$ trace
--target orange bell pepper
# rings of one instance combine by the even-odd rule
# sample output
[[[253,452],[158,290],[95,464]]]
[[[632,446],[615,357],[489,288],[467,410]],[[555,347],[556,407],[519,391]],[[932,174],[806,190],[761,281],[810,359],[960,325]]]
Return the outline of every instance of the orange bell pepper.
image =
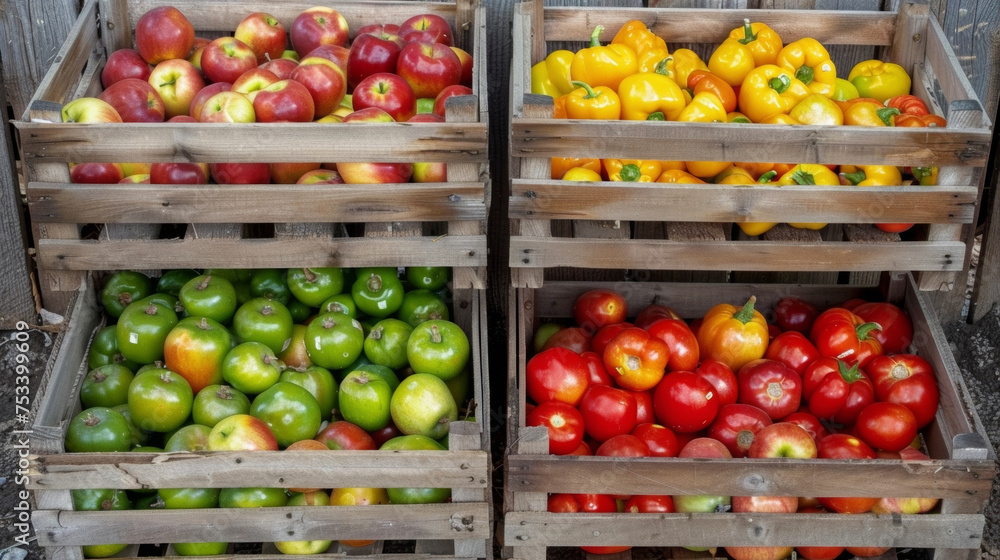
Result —
[[[600,176],[602,169],[601,160],[597,158],[551,158],[551,179],[561,179],[568,170],[577,167],[585,168],[595,172]]]
[[[621,27],[610,43],[615,44],[623,44],[632,48],[637,56],[638,72],[653,72],[658,62],[670,55],[666,42],[660,37],[651,32],[642,21],[634,20],[628,22]]]
[[[754,177],[745,169],[735,165],[731,165],[713,179],[713,183],[718,184],[744,185],[756,183]]]
[[[737,102],[735,90],[724,80],[709,71],[701,70],[695,70],[689,73],[687,87],[691,90],[693,95],[706,91],[713,93],[722,101],[723,106],[728,114],[736,110]]]
[[[752,295],[744,306],[739,307],[729,304],[719,304],[711,308],[704,317],[697,333],[701,360],[717,360],[729,366],[733,371],[737,371],[744,365],[754,360],[762,358],[767,347],[769,339],[767,323],[762,314],[754,309],[756,298]]]

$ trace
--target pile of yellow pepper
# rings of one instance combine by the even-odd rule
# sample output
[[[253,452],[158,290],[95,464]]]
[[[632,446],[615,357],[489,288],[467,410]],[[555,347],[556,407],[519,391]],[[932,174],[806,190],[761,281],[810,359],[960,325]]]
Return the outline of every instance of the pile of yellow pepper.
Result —
[[[743,26],[733,29],[705,63],[694,51],[682,48],[670,53],[664,39],[651,32],[640,20],[626,23],[607,46],[600,43],[601,25],[594,30],[589,46],[578,51],[556,50],[531,68],[532,93],[548,95],[555,99],[555,118],[584,119],[783,124],[884,126],[946,126],[946,120],[932,113],[919,98],[909,94],[912,79],[900,65],[870,59],[856,64],[846,79],[839,78],[825,46],[813,38],[804,38],[785,45],[775,31],[764,23],[745,21]],[[647,161],[606,159],[552,158],[552,179],[584,181],[636,181],[674,183],[866,185],[936,184],[936,167],[900,169],[894,166],[843,166],[838,166],[699,161]],[[742,222],[739,226],[749,235],[759,235],[777,224]],[[885,231],[902,231],[912,224],[876,224]],[[826,224],[791,224],[795,226],[817,230]]]

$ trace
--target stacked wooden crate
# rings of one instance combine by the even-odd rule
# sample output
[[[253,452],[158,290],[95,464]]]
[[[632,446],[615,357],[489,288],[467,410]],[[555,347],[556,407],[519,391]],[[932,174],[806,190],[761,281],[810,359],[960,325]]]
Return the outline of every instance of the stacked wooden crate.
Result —
[[[109,52],[132,45],[131,31],[140,15],[157,6],[173,5],[189,18],[199,36],[229,35],[243,17],[256,10],[274,15],[287,27],[307,5],[293,1],[251,2],[184,0],[89,0],[24,116],[15,124],[19,130],[44,303],[50,310],[67,310],[68,325],[57,341],[38,396],[32,445],[34,455],[29,486],[36,502],[32,517],[36,535],[49,560],[82,558],[81,545],[102,543],[243,542],[326,539],[378,539],[378,544],[359,553],[381,557],[383,541],[409,541],[409,554],[467,558],[492,557],[491,471],[488,414],[452,424],[449,452],[342,452],[316,455],[303,452],[222,452],[175,455],[119,453],[79,454],[62,452],[66,425],[79,408],[79,388],[86,371],[86,349],[102,321],[96,283],[101,272],[121,269],[337,267],[390,266],[443,266],[452,268],[453,319],[470,337],[474,401],[480,411],[489,410],[485,302],[486,222],[489,206],[485,10],[477,1],[465,0],[438,3],[375,1],[328,3],[346,17],[351,29],[430,12],[442,16],[453,26],[455,44],[474,56],[473,94],[448,100],[445,123],[354,124],[348,127],[308,123],[206,124],[62,124],[58,112],[67,101],[100,92],[100,73]],[[69,162],[131,162],[445,162],[448,166],[448,182],[356,185],[86,185],[69,183]],[[69,490],[91,488],[247,487],[383,487],[390,480],[415,487],[452,487],[452,501],[444,504],[238,510],[74,512]]]
[[[540,3],[524,3],[515,11],[512,118],[510,216],[512,227],[509,261],[512,272],[508,388],[509,415],[502,539],[507,557],[542,559],[560,547],[591,546],[682,547],[833,545],[934,549],[935,558],[978,558],[989,489],[996,470],[994,453],[968,399],[960,373],[924,291],[948,288],[964,266],[990,140],[990,124],[927,5],[904,3],[897,12],[859,12],[586,8],[543,8]],[[911,315],[916,331],[912,350],[932,362],[941,390],[941,408],[925,435],[930,460],[913,464],[876,460],[794,460],[577,457],[549,455],[547,428],[525,426],[526,363],[533,353],[533,332],[542,323],[572,321],[574,298],[592,288],[610,288],[624,294],[632,311],[657,302],[693,320],[719,302],[739,303],[756,294],[758,309],[767,315],[781,297],[795,296],[819,305],[834,305],[852,297],[873,296],[897,303]],[[543,59],[556,41],[584,41],[597,23],[605,26],[605,43],[626,21],[639,20],[670,43],[715,44],[745,18],[770,24],[786,43],[807,36],[829,45],[868,45],[912,72],[915,92],[949,120],[947,127],[936,130],[743,124],[556,120],[551,97],[530,94],[530,65]],[[940,165],[940,185],[887,187],[786,187],[559,181],[550,179],[551,157],[918,165]],[[546,497],[553,493],[857,496],[910,495],[942,499],[939,515],[727,513],[697,514],[575,514],[547,512]],[[781,228],[759,238],[740,235],[735,225],[744,222],[818,222],[831,224],[821,231]],[[824,284],[761,284],[754,273],[788,274]],[[875,222],[916,222],[918,230],[903,237],[878,232]],[[842,271],[864,285],[836,285]],[[693,554],[683,549],[668,548],[654,554]]]

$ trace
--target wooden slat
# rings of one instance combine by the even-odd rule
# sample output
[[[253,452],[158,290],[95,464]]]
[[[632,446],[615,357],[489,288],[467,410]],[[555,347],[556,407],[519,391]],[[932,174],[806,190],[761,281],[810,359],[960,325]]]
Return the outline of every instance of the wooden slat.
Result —
[[[543,239],[518,236],[511,238],[510,266],[514,267],[539,268],[566,266],[625,269],[642,268],[689,270],[740,270],[781,271],[816,270],[914,270],[961,271],[965,246],[962,242],[915,242],[903,244],[882,244],[859,245],[846,242],[826,242],[795,244],[777,242],[727,243],[711,242],[678,244],[665,240],[610,241],[562,238]]]
[[[643,221],[788,222],[874,223],[878,222],[967,223],[972,221],[977,192],[976,187],[926,187],[920,186],[863,188],[849,187],[801,186],[775,187],[700,184],[696,185],[610,182],[567,182],[563,181],[515,179],[511,182],[513,195],[509,203],[509,217],[523,219],[610,219]]]
[[[646,514],[563,514],[518,512],[508,514],[505,526],[505,541],[516,544],[554,546],[621,545],[646,546],[786,546],[807,544],[813,546],[890,546],[897,547],[978,549],[982,540],[983,515],[869,515],[745,513],[673,514],[650,515]]]
[[[365,266],[485,266],[485,236],[446,237],[414,237],[403,239],[301,239],[293,242],[279,239],[251,239],[235,240],[213,239],[140,241],[75,241],[44,239],[37,241],[39,261],[48,270],[98,270],[176,268],[253,268],[319,266],[354,267]]]
[[[469,504],[444,504],[315,507],[280,507],[245,509],[221,508],[194,510],[95,511],[81,512],[49,510],[33,511],[32,520],[40,546],[99,544],[109,542],[153,543],[174,542],[247,542],[349,538],[354,539],[382,539],[390,528],[394,537],[400,539],[451,539],[457,537],[487,539],[491,534],[488,506],[484,503]]]
[[[58,223],[132,223],[136,222],[195,223],[350,222],[419,220],[434,221],[457,220],[486,220],[482,182],[461,182],[410,184],[328,185],[181,185],[118,184],[112,185],[40,183],[29,183],[29,203],[34,221]]]
[[[958,100],[974,100],[978,103],[980,102],[972,85],[965,73],[961,71],[962,66],[943,30],[936,20],[932,18],[927,27],[927,43],[926,56],[928,63],[934,70],[935,76],[947,103]],[[983,115],[985,126],[989,126],[989,115]]]

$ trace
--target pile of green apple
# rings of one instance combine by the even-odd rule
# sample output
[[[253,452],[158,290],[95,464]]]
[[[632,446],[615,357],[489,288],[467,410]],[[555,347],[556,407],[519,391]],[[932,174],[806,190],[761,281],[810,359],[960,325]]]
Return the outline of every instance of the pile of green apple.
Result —
[[[134,271],[118,271],[105,278],[100,298],[111,323],[96,333],[88,354],[88,373],[79,387],[81,410],[66,427],[65,447],[68,452],[193,452],[239,450],[447,450],[449,424],[457,419],[468,398],[471,375],[469,339],[461,327],[450,320],[449,268],[431,267],[328,268],[171,270],[156,279]],[[306,505],[421,504],[443,502],[451,495],[447,488],[188,488],[130,492],[119,490],[74,490],[76,509],[251,507]],[[326,550],[332,541],[274,543],[282,552],[303,553]],[[180,554],[224,553],[225,543],[178,544]],[[84,547],[88,558],[116,554],[114,546]]]
[[[112,51],[101,73],[103,91],[97,96],[72,100],[61,109],[63,122],[192,122],[217,123],[289,122],[351,123],[356,122],[443,122],[446,98],[472,94],[473,56],[453,44],[450,22],[433,12],[417,15],[396,23],[371,23],[351,31],[346,18],[333,8],[318,6],[305,10],[287,25],[265,11],[248,14],[230,35],[210,40],[196,36],[194,26],[177,7],[161,6],[149,10],[136,21],[135,47]],[[72,182],[105,183],[131,182],[160,184],[193,183],[247,184],[294,183],[307,171],[317,171],[308,182],[361,184],[372,183],[431,182],[446,181],[446,164],[439,162],[415,163],[313,162],[276,164],[163,162],[145,166],[125,163],[82,163],[71,167]]]

